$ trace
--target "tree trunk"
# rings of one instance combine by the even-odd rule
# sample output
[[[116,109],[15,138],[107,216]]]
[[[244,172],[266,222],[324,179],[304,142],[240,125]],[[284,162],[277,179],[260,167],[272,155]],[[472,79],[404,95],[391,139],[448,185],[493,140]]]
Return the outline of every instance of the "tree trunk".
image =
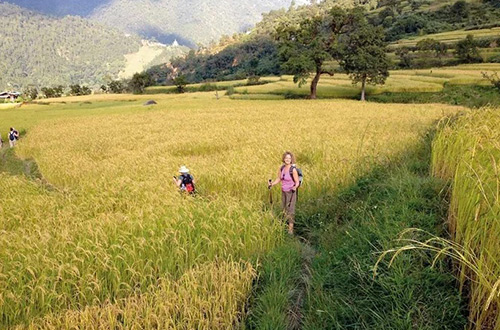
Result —
[[[317,85],[319,81],[321,73],[321,68],[317,68],[315,76],[312,81],[311,83],[310,90],[310,99],[316,99],[317,91]]]
[[[368,78],[364,77],[363,76],[362,83],[362,88],[361,97],[361,101],[365,101],[365,96],[366,80]]]

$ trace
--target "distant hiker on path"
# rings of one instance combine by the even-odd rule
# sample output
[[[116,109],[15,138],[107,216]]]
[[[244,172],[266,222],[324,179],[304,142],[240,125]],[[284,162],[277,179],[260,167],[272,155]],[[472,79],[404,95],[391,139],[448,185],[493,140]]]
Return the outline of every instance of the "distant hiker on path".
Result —
[[[181,175],[178,177],[173,176],[173,181],[181,191],[186,192],[190,194],[194,194],[195,192],[195,182],[194,177],[190,174],[189,173],[189,169],[182,165],[179,171]]]
[[[19,132],[12,127],[11,127],[9,132],[8,137],[10,148],[13,148],[16,144],[17,141],[19,137]]]
[[[288,230],[289,234],[293,234],[295,219],[295,209],[297,198],[297,190],[300,185],[299,173],[295,165],[295,156],[287,150],[282,157],[283,164],[278,171],[278,178],[275,180],[268,183],[269,188],[281,182],[282,196],[282,206],[285,217],[288,223]]]

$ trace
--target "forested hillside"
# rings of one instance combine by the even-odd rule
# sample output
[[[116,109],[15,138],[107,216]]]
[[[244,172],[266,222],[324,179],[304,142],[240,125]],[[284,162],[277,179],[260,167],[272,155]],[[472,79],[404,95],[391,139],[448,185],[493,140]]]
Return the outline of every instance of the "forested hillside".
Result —
[[[477,62],[500,62],[499,52],[500,36],[493,28],[500,25],[500,1],[492,0],[477,0],[471,1],[457,0],[440,0],[436,1],[422,0],[401,1],[397,0],[325,0],[306,6],[297,6],[271,11],[263,15],[263,19],[249,33],[223,37],[217,46],[202,50],[197,53],[193,52],[187,57],[173,61],[175,75],[184,75],[189,82],[200,82],[206,80],[221,80],[244,79],[251,76],[277,75],[290,73],[282,67],[279,57],[279,50],[276,43],[276,34],[281,26],[298,26],[299,22],[318,16],[324,16],[335,6],[345,7],[360,6],[365,7],[367,20],[374,26],[383,27],[386,43],[391,45],[388,50],[392,68],[419,68]],[[446,43],[437,38],[432,40],[433,33],[459,31],[460,37]],[[421,42],[415,42],[412,47],[400,47],[396,40],[418,37]],[[150,70],[157,76],[165,76],[158,73],[161,67]],[[172,72],[171,68],[163,67],[166,72]],[[472,38],[465,38],[470,34]]]
[[[261,19],[261,14],[278,8],[287,8],[292,4],[292,0],[220,0],[216,1],[206,0],[108,0],[101,1],[93,0],[88,1],[70,0],[46,0],[42,1],[26,0],[8,0],[8,2],[44,13],[59,16],[68,15],[77,15],[95,20],[100,23],[115,27],[129,33],[138,34],[144,38],[149,39],[154,38],[162,43],[170,44],[176,39],[183,45],[194,47],[199,43],[207,45],[210,41],[218,39],[221,35],[241,32],[250,28]],[[300,5],[311,2],[309,0],[293,0],[294,5]]]
[[[106,77],[115,78],[120,71],[124,69],[126,63],[125,54],[137,52],[141,46],[140,38],[132,36],[126,37],[123,32],[97,24],[81,18],[68,16],[60,19],[52,18],[22,9],[17,6],[0,2],[0,89],[9,88],[21,88],[31,84],[37,86],[50,86],[74,84],[87,84],[94,85],[98,84]]]
[[[343,7],[355,5],[364,6],[367,10],[369,20],[375,25],[382,25],[386,31],[387,41],[393,41],[414,35],[423,35],[462,29],[473,29],[500,26],[500,0],[439,0],[435,1],[427,0],[412,0],[408,1],[396,0],[324,0],[313,6],[304,6],[296,10],[275,10],[264,15],[262,20],[256,26],[255,32],[259,34],[268,34],[273,32],[278,25],[286,21],[292,22],[311,14],[328,10],[334,6],[339,6]]]

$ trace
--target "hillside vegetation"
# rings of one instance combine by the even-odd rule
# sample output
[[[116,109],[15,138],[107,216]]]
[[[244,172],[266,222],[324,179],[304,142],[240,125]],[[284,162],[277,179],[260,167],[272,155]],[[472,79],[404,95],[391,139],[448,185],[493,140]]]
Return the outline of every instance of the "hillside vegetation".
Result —
[[[176,39],[182,44],[193,47],[200,43],[207,44],[225,34],[231,34],[245,31],[250,28],[261,19],[261,14],[271,10],[290,6],[292,0],[260,0],[246,1],[224,0],[217,1],[203,0],[159,0],[155,1],[145,0],[114,0],[94,12],[90,18],[99,22],[148,37],[153,37],[164,43],[171,43]]]
[[[255,1],[245,0],[228,0],[218,1],[196,0],[181,1],[177,0],[107,0],[103,1],[51,0],[41,2],[25,0],[8,0],[8,2],[44,13],[57,16],[76,15],[92,19],[100,23],[120,29],[129,33],[137,34],[147,39],[153,38],[166,44],[170,44],[176,39],[184,45],[195,46],[199,43],[207,44],[225,34],[239,33],[248,29],[261,19],[261,14],[271,10],[291,6],[292,0],[259,0]],[[297,5],[308,3],[308,0],[294,0]]]
[[[42,86],[51,86],[73,84],[98,84],[106,76],[115,77],[125,66],[125,54],[137,52],[141,44],[140,39],[134,36],[126,37],[121,31],[90,22],[82,18],[69,16],[60,19],[49,17],[34,13],[6,3],[0,3],[0,89],[7,88],[18,88],[29,85]]]
[[[187,50],[181,47],[166,47],[143,42],[137,35],[125,35],[122,31],[78,17],[70,16],[59,18],[46,16],[0,1],[0,89],[22,89],[31,85],[36,87],[81,84],[96,87],[110,79],[117,79],[121,72],[121,77],[130,77],[133,73],[142,71],[152,65],[167,61],[173,56],[179,56]],[[134,59],[134,55],[147,46],[147,54],[152,54],[146,62],[143,57]]]
[[[368,9],[366,13],[367,20],[374,26],[383,27],[385,42],[389,45],[387,53],[392,69],[419,69],[446,66],[454,66],[461,63],[500,62],[500,32],[496,26],[500,24],[500,9],[495,2],[486,0],[476,1],[442,1],[434,3],[427,1],[413,1],[409,2],[395,1],[340,1],[326,0],[319,3],[276,10],[264,14],[262,19],[249,34],[240,34],[221,38],[219,44],[209,48],[191,52],[187,57],[172,60],[173,67],[153,67],[154,74],[168,78],[158,81],[153,77],[157,84],[171,84],[175,75],[183,75],[191,84],[206,81],[244,79],[248,77],[258,76],[292,74],[290,67],[299,67],[304,64],[297,58],[293,65],[284,66],[285,49],[280,49],[279,38],[279,31],[306,23],[308,19],[328,16],[331,9],[335,6],[351,7],[355,5],[361,5]],[[339,68],[338,63],[331,62],[325,72],[342,72],[346,68]],[[324,51],[333,57],[339,51],[333,47]],[[334,38],[340,40],[332,45],[340,45],[345,38],[340,34]]]

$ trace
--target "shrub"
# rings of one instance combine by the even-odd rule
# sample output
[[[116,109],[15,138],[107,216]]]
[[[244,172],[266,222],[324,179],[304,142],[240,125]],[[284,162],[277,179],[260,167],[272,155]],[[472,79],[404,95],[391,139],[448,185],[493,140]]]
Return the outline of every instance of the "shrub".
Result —
[[[500,79],[497,72],[493,72],[492,74],[488,74],[487,72],[482,72],[482,74],[483,78],[487,79],[500,93]]]
[[[203,92],[211,91],[215,91],[219,89],[218,88],[216,84],[208,83],[203,83],[198,89],[198,91]]]
[[[230,96],[234,94],[235,92],[234,86],[229,86],[226,90],[226,95]]]
[[[498,55],[494,55],[487,59],[487,62],[492,63],[500,63],[500,54],[496,54]]]

